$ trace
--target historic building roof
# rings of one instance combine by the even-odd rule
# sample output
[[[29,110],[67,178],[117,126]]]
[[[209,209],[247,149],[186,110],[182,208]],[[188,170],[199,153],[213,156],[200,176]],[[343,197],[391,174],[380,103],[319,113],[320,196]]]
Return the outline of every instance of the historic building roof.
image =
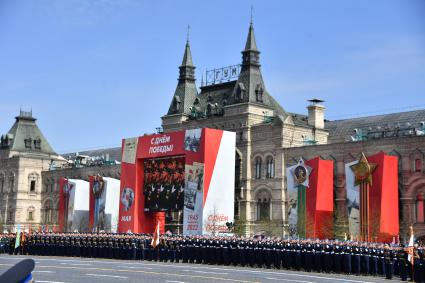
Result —
[[[190,47],[189,40],[187,40],[184,54],[181,66],[179,68],[179,73],[178,84],[175,91],[174,95],[167,114],[169,115],[176,114],[183,114],[181,113],[190,114],[190,108],[193,104],[197,95],[197,89],[195,83],[195,66],[193,65],[191,52]]]
[[[260,52],[257,48],[254,32],[253,24],[251,22],[249,29],[245,47],[242,53],[242,62],[240,72],[236,81],[231,81],[203,86],[201,86],[201,93],[198,95],[195,84],[194,69],[190,49],[189,42],[187,41],[182,64],[179,68],[180,74],[178,84],[175,92],[167,115],[178,114],[184,114],[188,115],[193,119],[213,115],[223,115],[225,106],[233,104],[246,103],[251,103],[272,108],[277,116],[283,121],[288,115],[282,107],[267,91],[261,73],[259,57]]]
[[[377,139],[381,138],[410,136],[419,135],[423,135],[425,119],[425,110],[412,111],[395,113],[372,116],[362,117],[349,119],[330,121],[326,121],[325,127],[329,132],[328,142],[331,143],[338,142],[364,140]]]
[[[21,110],[19,116],[15,117],[16,120],[14,124],[7,134],[1,136],[0,149],[4,149],[12,151],[16,151],[21,152],[49,154],[54,155],[56,154],[52,147],[51,147],[39,128],[36,123],[36,118],[32,117],[32,112],[26,112]]]

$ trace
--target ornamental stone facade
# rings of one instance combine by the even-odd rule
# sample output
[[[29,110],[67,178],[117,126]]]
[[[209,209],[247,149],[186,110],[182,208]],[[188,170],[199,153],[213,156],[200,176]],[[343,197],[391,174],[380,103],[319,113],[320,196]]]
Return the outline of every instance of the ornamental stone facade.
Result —
[[[1,136],[0,153],[0,231],[14,231],[18,224],[24,229],[29,229],[30,226],[37,228],[41,221],[42,201],[42,172],[48,170],[54,164],[61,164],[66,162],[62,157],[55,153],[45,138],[36,124],[36,119],[32,117],[32,113],[21,111],[14,124],[7,134]]]

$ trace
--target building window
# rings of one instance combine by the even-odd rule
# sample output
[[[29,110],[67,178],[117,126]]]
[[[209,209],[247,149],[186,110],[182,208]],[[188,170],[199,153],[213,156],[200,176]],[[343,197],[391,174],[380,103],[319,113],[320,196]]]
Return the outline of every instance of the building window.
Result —
[[[4,192],[5,176],[3,173],[0,173],[0,192]]]
[[[14,191],[15,181],[15,177],[13,173],[12,172],[9,176],[9,181],[8,179],[9,185],[9,192],[13,192]]]
[[[236,96],[235,98],[236,102],[243,102],[245,98],[245,94],[246,90],[243,83],[238,83],[238,84],[236,92]]]
[[[174,112],[178,112],[180,108],[181,102],[180,98],[179,96],[175,96],[173,102],[173,110]]]
[[[41,139],[39,138],[35,140],[34,141],[34,148],[37,149],[41,149]]]
[[[235,155],[235,188],[238,189],[240,188],[242,182],[241,181],[241,175],[242,177],[241,170],[241,164],[242,162],[239,154],[237,152]]]
[[[35,192],[35,188],[36,182],[35,180],[31,180],[30,185],[30,192]]]
[[[269,178],[274,178],[275,175],[274,170],[275,172],[274,165],[274,161],[272,157],[269,157],[267,160],[267,172],[266,177]]]
[[[31,207],[28,208],[27,213],[27,219],[28,221],[32,221],[34,220],[35,208],[31,206]]]
[[[9,211],[7,216],[7,220],[8,222],[12,222],[14,218],[14,212],[13,211]]]
[[[415,159],[414,166],[414,172],[421,172],[422,170],[422,160],[420,159]]]
[[[257,220],[260,221],[265,221],[270,220],[270,200],[268,199],[258,199],[257,204]]]
[[[44,223],[49,224],[51,224],[53,219],[53,210],[50,205],[50,204],[45,208],[44,213],[45,211],[44,216]]]
[[[258,84],[255,91],[256,95],[256,101],[259,102],[263,102],[263,89],[261,85],[259,84]]]
[[[240,216],[240,202],[236,199],[235,198],[234,207],[234,216],[235,220],[238,220]]]
[[[256,196],[257,201],[256,206],[256,220],[259,221],[266,221],[271,220],[270,212],[271,210],[271,199],[270,195],[267,191],[263,190]]]
[[[35,173],[31,173],[28,177],[29,187],[29,191],[30,193],[34,193],[36,192],[36,188],[38,180],[38,174],[34,172]]]
[[[31,138],[26,138],[28,139],[24,139],[25,147],[26,148],[31,148],[32,140]]]
[[[256,179],[260,179],[261,177],[261,162],[262,164],[261,158],[257,157],[259,158],[256,158],[255,165],[255,177]]]

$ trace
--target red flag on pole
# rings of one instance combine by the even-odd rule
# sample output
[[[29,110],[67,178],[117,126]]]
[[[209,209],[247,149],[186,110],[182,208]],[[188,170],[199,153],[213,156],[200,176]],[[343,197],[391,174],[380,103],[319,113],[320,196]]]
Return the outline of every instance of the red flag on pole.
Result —
[[[159,240],[160,236],[160,223],[158,220],[155,230],[151,243],[151,246],[154,248],[159,245],[160,239]]]

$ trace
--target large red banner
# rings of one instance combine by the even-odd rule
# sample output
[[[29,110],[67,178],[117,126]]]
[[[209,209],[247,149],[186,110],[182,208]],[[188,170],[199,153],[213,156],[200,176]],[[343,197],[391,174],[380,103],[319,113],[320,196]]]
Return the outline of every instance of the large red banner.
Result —
[[[393,237],[399,234],[398,184],[398,157],[386,155],[383,151],[379,153],[368,157],[368,162],[378,164],[373,174],[373,181],[372,186],[369,191],[370,207],[370,217],[369,222],[371,235],[376,238],[371,240],[377,240],[381,242],[387,242],[392,241]]]
[[[321,238],[319,239],[333,238],[333,210],[334,212],[333,197],[333,161],[320,159],[320,157],[316,157],[316,158],[306,161],[305,164],[311,167],[311,173],[309,177],[309,186],[306,192],[306,237],[309,238]]]

